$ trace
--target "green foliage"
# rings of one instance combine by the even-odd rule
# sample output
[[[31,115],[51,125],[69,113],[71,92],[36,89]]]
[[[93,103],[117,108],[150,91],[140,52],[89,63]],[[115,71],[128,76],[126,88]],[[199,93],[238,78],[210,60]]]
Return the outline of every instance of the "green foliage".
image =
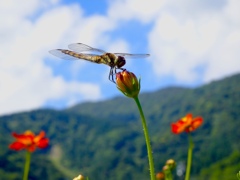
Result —
[[[209,167],[201,170],[201,177],[203,177],[203,179],[209,179],[214,180],[223,179],[234,180],[236,179],[236,175],[239,170],[240,160],[240,152],[238,151],[234,151],[230,156],[226,157],[223,159],[218,161]]]
[[[83,103],[63,111],[47,110],[37,110],[0,117],[0,180],[21,179],[24,161],[24,152],[15,152],[8,149],[8,145],[12,142],[11,132],[21,133],[28,129],[37,133],[41,130],[45,131],[50,140],[50,147],[45,150],[39,150],[33,153],[32,158],[29,179],[71,179],[79,174],[83,174],[91,179],[103,180],[108,179],[120,180],[125,179],[148,179],[148,164],[146,147],[139,115],[137,108],[132,99],[118,97],[111,100],[93,103]],[[156,169],[160,171],[166,160],[171,158],[178,162],[185,162],[187,157],[187,138],[186,134],[172,135],[170,129],[170,124],[190,112],[195,116],[201,115],[204,119],[204,124],[193,135],[194,146],[192,171],[191,176],[195,179],[223,179],[235,177],[240,168],[239,153],[240,145],[239,141],[240,133],[240,74],[219,81],[213,82],[207,85],[193,89],[175,87],[163,89],[156,92],[140,94],[140,98],[146,117],[151,137]]]

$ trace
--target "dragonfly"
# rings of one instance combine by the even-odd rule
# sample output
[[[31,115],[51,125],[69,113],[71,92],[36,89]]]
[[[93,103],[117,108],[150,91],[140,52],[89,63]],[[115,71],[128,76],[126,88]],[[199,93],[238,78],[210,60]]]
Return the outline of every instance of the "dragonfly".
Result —
[[[74,44],[69,44],[68,47],[71,50],[63,49],[54,49],[49,51],[51,54],[60,58],[67,60],[84,60],[95,63],[100,64],[104,64],[110,66],[110,70],[108,79],[113,82],[115,83],[114,76],[117,72],[117,70],[126,70],[122,67],[126,64],[126,59],[124,58],[144,58],[150,56],[149,54],[139,54],[119,53],[110,53],[100,49],[94,48],[82,43],[72,43]]]

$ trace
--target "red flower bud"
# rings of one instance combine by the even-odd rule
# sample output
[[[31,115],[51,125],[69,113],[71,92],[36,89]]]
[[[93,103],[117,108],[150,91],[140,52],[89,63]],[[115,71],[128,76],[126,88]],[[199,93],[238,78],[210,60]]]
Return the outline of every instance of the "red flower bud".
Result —
[[[125,70],[116,74],[116,80],[117,88],[125,95],[129,97],[133,98],[137,97],[140,91],[140,79],[138,80],[136,76],[132,73]]]

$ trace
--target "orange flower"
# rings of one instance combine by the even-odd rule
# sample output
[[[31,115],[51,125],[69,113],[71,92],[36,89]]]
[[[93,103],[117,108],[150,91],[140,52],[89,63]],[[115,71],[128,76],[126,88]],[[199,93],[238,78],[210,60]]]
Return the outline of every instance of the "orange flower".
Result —
[[[175,134],[179,134],[185,131],[187,133],[191,132],[198,128],[203,122],[203,118],[199,116],[200,117],[196,117],[194,118],[193,119],[192,114],[187,114],[187,115],[179,120],[175,123],[173,123],[171,124],[172,132]]]
[[[15,139],[16,137],[16,141],[11,144],[10,144],[9,148],[13,150],[19,151],[20,150],[25,149],[30,152],[34,152],[36,149],[37,148],[46,148],[49,144],[49,139],[45,137],[45,133],[46,132],[42,131],[38,134],[40,135],[36,135],[32,132],[28,130],[29,131],[26,131],[22,134],[12,133],[12,135]]]

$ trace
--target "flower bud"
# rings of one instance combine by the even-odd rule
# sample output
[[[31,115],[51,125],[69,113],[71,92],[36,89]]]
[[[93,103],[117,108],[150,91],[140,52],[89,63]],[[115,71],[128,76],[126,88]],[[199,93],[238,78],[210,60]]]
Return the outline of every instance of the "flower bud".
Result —
[[[84,175],[83,177],[80,173],[80,175],[74,178],[73,180],[84,180]]]
[[[158,172],[156,175],[156,180],[164,180],[165,178],[165,176],[163,172]]]
[[[125,95],[129,97],[134,98],[138,96],[140,89],[140,79],[138,80],[136,76],[132,73],[125,70],[116,74],[116,80],[117,88]]]
[[[170,169],[168,165],[164,165],[166,166],[163,166],[162,170],[163,168],[163,171],[169,171]]]
[[[170,159],[166,161],[166,165],[169,166],[170,169],[174,169],[176,165],[176,162],[172,159]]]

